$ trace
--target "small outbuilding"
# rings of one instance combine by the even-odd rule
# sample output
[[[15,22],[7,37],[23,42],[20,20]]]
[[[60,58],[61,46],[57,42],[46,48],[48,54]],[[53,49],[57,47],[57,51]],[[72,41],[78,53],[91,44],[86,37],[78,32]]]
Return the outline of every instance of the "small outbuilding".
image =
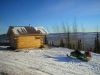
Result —
[[[10,26],[8,30],[7,34],[9,38],[10,45],[13,49],[17,49],[30,48],[38,48],[42,46],[43,46],[44,42],[44,38],[47,33],[47,31],[43,28],[38,27],[40,28],[36,27],[28,26]]]

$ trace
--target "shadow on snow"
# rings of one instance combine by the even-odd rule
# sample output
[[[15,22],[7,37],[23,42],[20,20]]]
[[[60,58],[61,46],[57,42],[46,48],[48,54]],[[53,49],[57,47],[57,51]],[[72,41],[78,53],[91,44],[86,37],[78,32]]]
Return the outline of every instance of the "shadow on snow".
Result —
[[[76,63],[81,62],[82,62],[82,61],[76,58],[72,57],[65,55],[67,56],[61,55],[57,56],[53,57],[55,56],[46,56],[46,58],[51,58],[55,60],[55,61],[62,62],[78,62]]]

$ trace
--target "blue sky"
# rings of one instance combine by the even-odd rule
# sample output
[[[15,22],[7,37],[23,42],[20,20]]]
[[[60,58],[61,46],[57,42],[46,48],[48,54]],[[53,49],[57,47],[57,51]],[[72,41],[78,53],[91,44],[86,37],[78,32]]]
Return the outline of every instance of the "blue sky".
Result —
[[[56,26],[61,27],[63,23],[65,24],[69,24],[71,28],[74,22],[76,17],[76,21],[78,26],[78,31],[81,31],[81,27],[83,24],[86,33],[87,32],[91,32],[96,31],[96,26],[98,25],[99,27],[100,23],[100,0],[0,0],[0,34],[5,33],[6,33],[9,26],[12,25],[27,25],[31,24],[33,26],[43,26],[49,30],[49,32],[56,32],[57,30]],[[100,31],[100,28],[98,28],[99,29]]]

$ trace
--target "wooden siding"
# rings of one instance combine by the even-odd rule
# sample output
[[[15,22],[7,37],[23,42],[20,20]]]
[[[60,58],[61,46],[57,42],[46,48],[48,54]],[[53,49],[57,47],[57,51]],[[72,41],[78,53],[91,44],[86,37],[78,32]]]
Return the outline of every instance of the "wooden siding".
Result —
[[[12,48],[16,48],[16,46],[15,35],[14,34],[10,29],[7,34],[9,38],[10,45]]]
[[[28,48],[36,48],[41,47],[42,44],[43,46],[43,37],[41,36],[17,36],[16,39],[16,47],[17,49]]]

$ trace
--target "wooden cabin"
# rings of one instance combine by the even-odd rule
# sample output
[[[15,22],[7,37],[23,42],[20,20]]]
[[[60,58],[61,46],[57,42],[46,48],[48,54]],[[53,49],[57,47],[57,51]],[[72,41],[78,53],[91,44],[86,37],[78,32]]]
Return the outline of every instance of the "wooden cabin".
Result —
[[[10,26],[8,30],[8,33],[7,34],[9,38],[10,44],[10,45],[13,49],[17,49],[30,48],[38,48],[42,46],[43,46],[44,37],[47,33],[44,29],[40,29],[36,27],[26,26]]]

